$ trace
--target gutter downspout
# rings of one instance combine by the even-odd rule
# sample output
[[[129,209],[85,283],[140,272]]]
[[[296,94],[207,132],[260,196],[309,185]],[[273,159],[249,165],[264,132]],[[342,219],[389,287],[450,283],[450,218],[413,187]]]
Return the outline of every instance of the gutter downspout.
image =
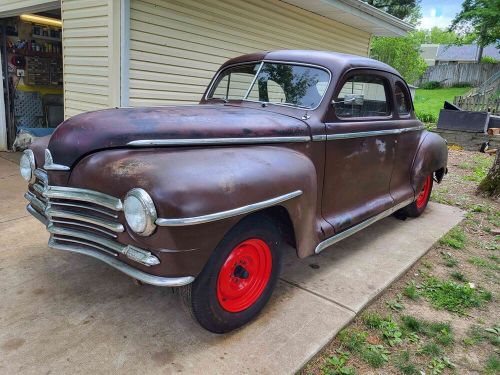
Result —
[[[130,53],[130,0],[121,0],[120,13],[120,42],[121,46],[120,51],[120,107],[129,107],[129,75]]]

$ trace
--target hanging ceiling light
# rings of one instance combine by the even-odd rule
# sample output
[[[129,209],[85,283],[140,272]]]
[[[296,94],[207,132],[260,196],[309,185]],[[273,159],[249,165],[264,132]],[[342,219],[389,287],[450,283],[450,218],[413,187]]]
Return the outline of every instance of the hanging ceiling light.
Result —
[[[62,21],[57,19],[41,16],[30,14],[22,14],[20,17],[21,20],[26,22],[30,22],[38,24],[53,26],[58,27],[62,27]]]

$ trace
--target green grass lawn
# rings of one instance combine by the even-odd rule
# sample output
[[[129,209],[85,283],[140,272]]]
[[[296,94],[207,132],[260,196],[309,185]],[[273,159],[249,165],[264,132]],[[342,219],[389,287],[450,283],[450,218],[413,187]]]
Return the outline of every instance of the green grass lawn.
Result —
[[[415,95],[414,104],[417,116],[423,121],[432,123],[437,121],[440,109],[442,109],[445,100],[452,102],[455,96],[463,95],[472,88],[440,88],[438,89],[417,89]]]

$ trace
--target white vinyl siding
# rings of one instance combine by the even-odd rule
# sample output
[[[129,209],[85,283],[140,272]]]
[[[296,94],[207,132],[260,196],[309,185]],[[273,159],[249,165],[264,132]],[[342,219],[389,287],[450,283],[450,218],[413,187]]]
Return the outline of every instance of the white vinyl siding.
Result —
[[[111,107],[119,105],[119,81],[120,77],[119,60],[119,44],[119,28],[116,22],[119,20],[119,0],[63,0],[61,9],[63,22],[63,48],[65,117],[68,118],[83,112]]]
[[[277,0],[249,0],[245,1],[233,0],[178,0],[131,0],[130,21],[130,47],[129,102],[130,106],[157,105],[198,102],[211,78],[220,65],[232,57],[257,51],[283,49],[309,49],[335,51],[367,56],[370,34]]]

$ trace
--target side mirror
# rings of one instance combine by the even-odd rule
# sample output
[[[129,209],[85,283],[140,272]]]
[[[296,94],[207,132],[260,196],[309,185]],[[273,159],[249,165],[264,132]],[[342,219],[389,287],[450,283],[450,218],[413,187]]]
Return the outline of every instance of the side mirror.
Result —
[[[364,103],[364,95],[360,94],[347,94],[344,96],[344,100],[340,101],[338,101],[332,100],[331,104],[334,106],[337,104],[342,103],[362,106]]]

